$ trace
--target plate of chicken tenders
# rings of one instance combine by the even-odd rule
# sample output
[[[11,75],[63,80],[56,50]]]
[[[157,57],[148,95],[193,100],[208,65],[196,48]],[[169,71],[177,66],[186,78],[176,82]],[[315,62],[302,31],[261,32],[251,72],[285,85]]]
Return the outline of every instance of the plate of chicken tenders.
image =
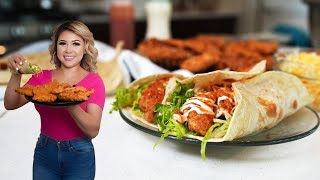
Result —
[[[25,96],[25,98],[31,102],[44,105],[51,106],[65,106],[78,104],[84,102],[89,99],[90,95],[94,93],[94,89],[89,89],[88,91],[85,87],[81,86],[71,86],[70,84],[66,83],[59,83],[58,81],[54,80],[54,81],[41,85],[37,85],[35,86],[27,84],[15,90],[17,92]]]

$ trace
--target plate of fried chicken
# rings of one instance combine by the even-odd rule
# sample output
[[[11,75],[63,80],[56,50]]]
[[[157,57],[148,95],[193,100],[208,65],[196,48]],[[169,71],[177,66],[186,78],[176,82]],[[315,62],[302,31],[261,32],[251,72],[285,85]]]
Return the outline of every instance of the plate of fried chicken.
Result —
[[[59,83],[58,81],[54,80],[54,81],[41,85],[37,85],[35,86],[27,84],[19,88],[15,91],[25,96],[28,101],[35,103],[50,106],[65,106],[78,104],[84,102],[89,99],[90,95],[94,93],[94,89],[89,89],[88,91],[85,87],[81,86],[71,86],[70,84],[66,83]]]

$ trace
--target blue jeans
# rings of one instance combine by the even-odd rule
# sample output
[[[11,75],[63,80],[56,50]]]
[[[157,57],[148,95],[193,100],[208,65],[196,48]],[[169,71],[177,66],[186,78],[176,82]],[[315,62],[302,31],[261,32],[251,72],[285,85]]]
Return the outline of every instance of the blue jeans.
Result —
[[[93,180],[95,176],[95,157],[94,148],[92,143],[90,139],[86,137],[64,141],[55,140],[44,135],[45,134],[41,134],[37,142],[34,154],[33,169],[33,180],[38,180]]]

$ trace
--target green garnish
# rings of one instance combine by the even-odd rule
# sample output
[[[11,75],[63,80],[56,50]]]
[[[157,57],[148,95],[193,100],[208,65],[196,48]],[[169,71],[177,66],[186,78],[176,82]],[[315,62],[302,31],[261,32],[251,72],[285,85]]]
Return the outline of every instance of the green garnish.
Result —
[[[117,111],[122,108],[129,107],[127,106],[132,106],[132,109],[133,111],[138,113],[140,111],[141,113],[141,111],[138,105],[138,101],[140,97],[142,92],[148,85],[143,85],[145,86],[142,86],[137,89],[119,88],[117,89],[115,97],[116,102],[115,100],[112,104],[112,109],[108,112],[111,113],[114,111]]]
[[[111,113],[114,111],[118,111],[121,108],[123,108],[132,104],[132,99],[133,99],[132,95],[129,91],[128,89],[124,88],[118,88],[116,92],[115,99],[117,100],[112,103],[112,107],[110,111],[108,112]]]
[[[194,84],[190,83],[185,86],[182,86],[181,82],[176,81],[176,88],[169,98],[169,102],[166,104],[158,104],[155,106],[155,110],[156,114],[154,117],[154,122],[159,125],[160,129],[159,131],[163,133],[159,140],[155,143],[154,148],[163,140],[169,135],[175,135],[177,139],[180,139],[187,134],[194,134],[194,133],[188,130],[186,125],[181,124],[175,121],[173,117],[174,113],[180,109],[182,105],[186,102],[187,99],[193,96],[193,85]]]
[[[189,133],[188,129],[184,126],[185,125],[180,124],[174,120],[173,115],[175,111],[176,108],[171,104],[164,105],[160,104],[157,104],[155,108],[155,112],[157,112],[157,113],[154,118],[154,122],[159,125],[160,129],[160,133],[161,131],[163,134],[157,142],[155,143],[154,148],[163,140],[169,135],[175,135],[177,139],[180,139],[185,135]]]
[[[37,65],[35,65],[31,63],[29,63],[27,67],[28,70],[35,74],[36,73],[38,73],[42,71],[40,67]]]

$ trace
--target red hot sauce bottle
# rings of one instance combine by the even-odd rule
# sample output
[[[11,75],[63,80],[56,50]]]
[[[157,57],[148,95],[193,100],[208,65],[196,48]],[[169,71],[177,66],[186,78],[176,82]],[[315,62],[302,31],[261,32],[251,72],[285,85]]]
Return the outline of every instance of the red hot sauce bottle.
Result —
[[[135,36],[135,32],[134,11],[134,7],[131,1],[132,0],[112,0],[110,11],[110,43],[113,47],[115,47],[118,41],[124,41],[124,48],[127,49],[133,50],[135,45],[135,40],[134,42]]]

